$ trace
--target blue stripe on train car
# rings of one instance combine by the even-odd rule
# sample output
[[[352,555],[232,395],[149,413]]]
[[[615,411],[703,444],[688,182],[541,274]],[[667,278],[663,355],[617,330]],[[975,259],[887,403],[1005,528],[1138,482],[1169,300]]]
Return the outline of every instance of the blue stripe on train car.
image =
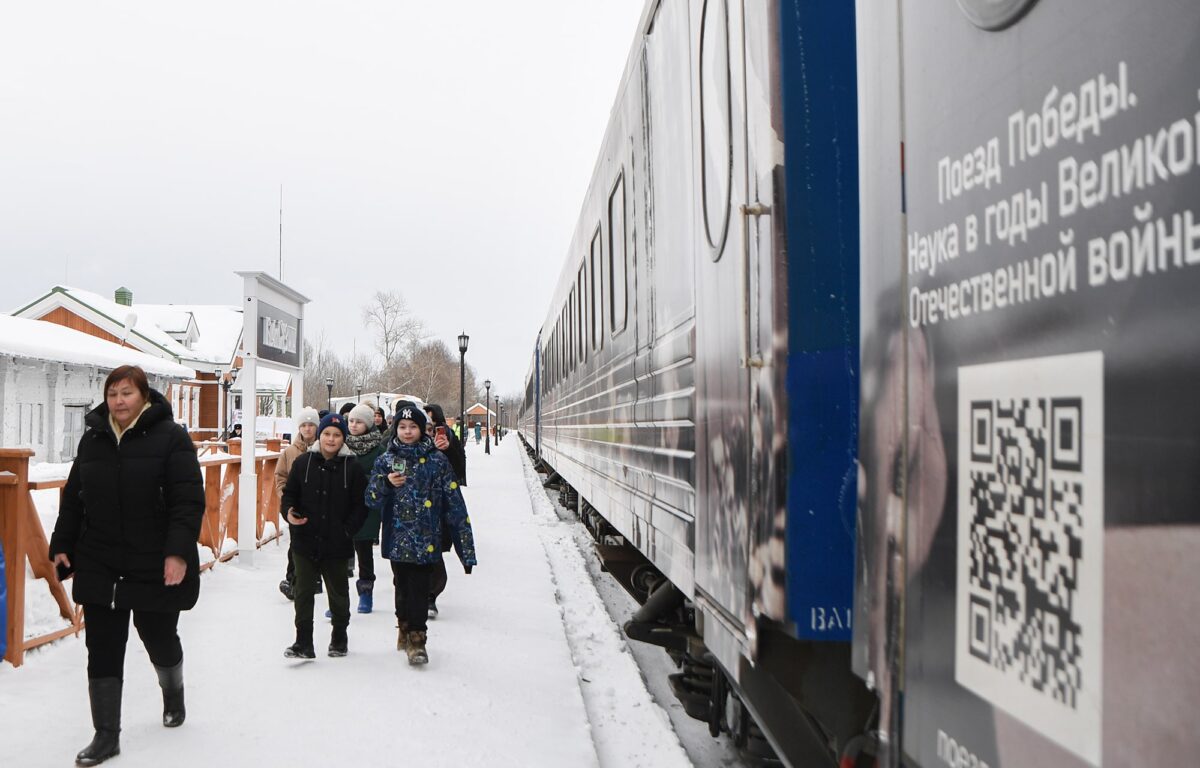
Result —
[[[859,371],[859,231],[857,111],[854,4],[783,0],[781,7],[782,92],[785,138],[789,319],[788,369],[789,462],[787,488],[787,608],[800,638],[849,641],[854,572]]]

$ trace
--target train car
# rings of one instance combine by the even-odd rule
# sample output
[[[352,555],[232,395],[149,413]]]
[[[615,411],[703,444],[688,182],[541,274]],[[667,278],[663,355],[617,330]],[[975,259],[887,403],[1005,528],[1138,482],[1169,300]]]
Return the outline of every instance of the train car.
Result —
[[[853,8],[802,10],[797,2],[648,2],[618,92],[605,139],[531,367],[521,418],[521,431],[598,536],[605,564],[646,606],[626,632],[667,647],[683,666],[673,685],[690,712],[747,741],[759,733],[792,764],[827,764],[868,724],[874,699],[849,669],[853,585],[858,346],[857,306],[858,234],[856,99]]]
[[[1184,0],[1070,2],[986,0],[820,3],[809,0],[650,0],[643,12],[592,180],[533,354],[519,421],[522,438],[593,533],[606,568],[643,604],[625,633],[664,647],[681,666],[671,685],[689,713],[749,744],[761,736],[787,765],[1100,766],[1185,763],[1200,742],[1183,720],[1200,700],[1191,574],[1200,563],[1200,410],[1193,405],[1200,231],[1193,207],[1200,187],[1199,10]]]

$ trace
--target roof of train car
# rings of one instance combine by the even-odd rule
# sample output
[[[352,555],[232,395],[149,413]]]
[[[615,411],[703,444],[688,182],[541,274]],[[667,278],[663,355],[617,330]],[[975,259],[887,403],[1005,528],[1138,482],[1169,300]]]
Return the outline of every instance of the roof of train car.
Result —
[[[588,201],[592,198],[598,173],[604,158],[604,149],[609,143],[614,121],[614,110],[624,94],[639,61],[644,37],[649,31],[662,0],[647,0],[630,44],[626,62],[610,107],[608,124],[598,149],[591,177],[580,204],[580,209],[570,244],[564,253],[559,277],[547,307],[547,312],[540,329],[544,337],[557,318],[558,310],[573,281],[574,263],[571,254],[576,253],[581,234],[586,229],[590,236],[591,226],[583,227],[584,215]]]

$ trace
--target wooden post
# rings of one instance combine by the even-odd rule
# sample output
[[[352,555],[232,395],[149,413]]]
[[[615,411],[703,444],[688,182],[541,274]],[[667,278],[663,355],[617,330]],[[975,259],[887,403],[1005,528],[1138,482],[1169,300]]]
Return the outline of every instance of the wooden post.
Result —
[[[209,548],[213,555],[214,560],[219,557],[223,533],[221,522],[221,476],[222,468],[220,464],[204,464],[205,510],[198,543]]]
[[[227,560],[222,554],[225,540],[229,539],[238,540],[238,513],[240,469],[241,460],[225,464],[221,495],[222,540],[218,552],[218,559]]]
[[[5,657],[15,668],[23,663],[24,648],[25,566],[26,559],[23,527],[27,524],[28,486],[28,459],[35,454],[30,449],[0,449],[0,540],[4,548],[6,564],[7,608],[7,649]]]

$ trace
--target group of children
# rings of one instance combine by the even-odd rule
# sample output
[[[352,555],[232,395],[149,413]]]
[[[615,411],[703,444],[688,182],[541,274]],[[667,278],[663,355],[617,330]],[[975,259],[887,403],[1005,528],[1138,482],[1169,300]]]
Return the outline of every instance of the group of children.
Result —
[[[434,425],[424,409],[409,401],[400,401],[390,430],[378,430],[376,412],[362,404],[343,414],[329,413],[318,419],[317,411],[306,407],[298,419],[298,437],[281,462],[279,474],[286,474],[280,502],[290,529],[289,578],[285,581],[294,603],[296,638],[283,654],[288,658],[315,659],[313,636],[314,596],[324,582],[332,627],[328,655],[336,658],[348,652],[347,630],[350,618],[349,577],[356,554],[360,568],[357,586],[360,613],[372,612],[374,583],[373,542],[380,541],[380,554],[391,563],[398,628],[397,650],[405,652],[410,664],[427,664],[427,620],[432,606],[431,589],[446,584],[442,550],[453,547],[468,575],[476,563],[473,533],[460,487],[463,472],[447,458],[451,436],[444,424]]]

